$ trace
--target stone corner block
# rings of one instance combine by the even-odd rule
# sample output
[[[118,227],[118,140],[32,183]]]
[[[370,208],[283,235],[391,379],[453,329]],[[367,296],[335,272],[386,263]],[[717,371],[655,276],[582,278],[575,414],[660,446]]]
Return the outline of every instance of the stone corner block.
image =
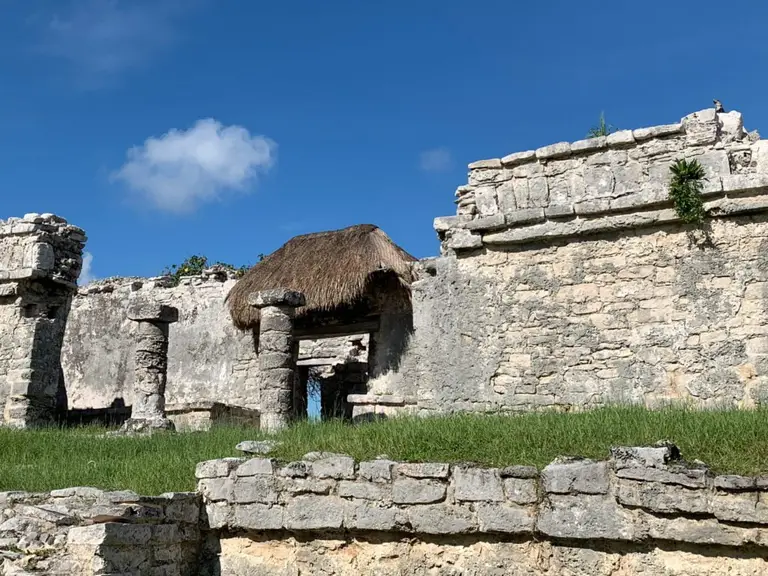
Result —
[[[178,321],[179,316],[178,309],[172,306],[144,300],[137,299],[129,303],[127,310],[127,318],[133,321],[140,321],[170,323],[174,323]]]
[[[274,306],[301,307],[306,305],[306,300],[304,294],[300,292],[286,288],[276,288],[274,289],[266,290],[249,294],[248,299],[249,305],[259,308]]]
[[[501,160],[496,158],[497,159],[486,159],[472,162],[468,166],[468,170],[483,169],[497,169],[501,168]]]

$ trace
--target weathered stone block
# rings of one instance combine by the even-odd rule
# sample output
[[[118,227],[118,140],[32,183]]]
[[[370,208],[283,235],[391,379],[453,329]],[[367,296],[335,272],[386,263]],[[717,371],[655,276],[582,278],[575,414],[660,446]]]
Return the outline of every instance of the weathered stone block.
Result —
[[[251,458],[240,464],[235,471],[236,476],[241,477],[259,475],[272,475],[274,472],[274,461],[271,459],[255,458]]]
[[[248,296],[248,301],[249,305],[259,308],[274,306],[284,306],[290,308],[302,307],[307,303],[303,293],[287,288],[276,288],[268,290],[253,293]]]
[[[632,130],[620,130],[606,136],[606,145],[609,147],[627,146],[635,143],[635,139]]]
[[[609,487],[609,470],[607,462],[594,462],[588,459],[571,461],[564,459],[556,461],[544,468],[541,477],[544,492],[564,494],[570,493],[593,494],[607,494]]]
[[[501,163],[500,159],[496,158],[494,159],[479,160],[469,164],[468,167],[469,170],[488,169],[501,169]]]
[[[569,142],[561,142],[539,148],[535,151],[536,157],[541,160],[551,159],[561,157],[569,156],[571,153],[571,147]]]
[[[537,481],[533,478],[512,478],[503,479],[506,500],[519,504],[532,504],[538,502],[537,487]]]
[[[311,464],[312,475],[318,478],[351,479],[355,476],[355,461],[350,457],[342,455],[334,455],[314,460]]]
[[[427,504],[441,501],[445,498],[447,486],[440,481],[428,479],[398,478],[393,482],[393,501],[397,504]]]
[[[284,522],[284,510],[281,506],[262,504],[258,504],[239,505],[234,507],[234,513],[233,518],[229,525],[233,528],[238,528],[252,530],[279,530],[283,528]]]
[[[133,321],[142,321],[168,323],[174,323],[178,321],[178,309],[172,306],[141,299],[130,301],[127,311],[127,317]]]
[[[757,481],[755,477],[749,477],[734,475],[721,475],[715,477],[713,483],[714,487],[719,489],[731,491],[736,491],[755,490],[757,486]]]
[[[396,470],[398,474],[412,478],[433,478],[444,479],[448,478],[450,471],[450,465],[446,463],[404,463],[397,465]]]
[[[494,185],[483,185],[476,188],[474,193],[476,206],[480,216],[488,216],[498,213],[498,208],[495,187]]]
[[[613,498],[582,495],[577,496],[551,494],[546,502],[540,506],[537,522],[537,530],[545,535],[552,537],[577,539],[634,540],[636,536],[633,513],[620,507]]]
[[[232,498],[234,486],[234,481],[228,477],[220,477],[218,478],[209,478],[201,479],[198,483],[198,489],[208,501],[217,501],[228,500]]]
[[[660,446],[638,447],[616,447],[611,449],[611,457],[617,470],[629,467],[647,467],[664,468],[673,461],[680,459],[680,452],[676,445],[669,444]]]
[[[621,479],[618,484],[617,491],[617,499],[619,503],[626,506],[639,507],[658,513],[673,513],[677,512],[701,514],[708,514],[710,494],[705,490],[691,489],[674,485],[669,485],[653,482],[641,482]]]
[[[336,484],[335,480],[329,479],[305,478],[286,478],[279,479],[277,485],[281,491],[285,493],[284,498],[288,495],[307,494],[329,494],[335,488]]]
[[[571,143],[571,150],[573,154],[581,153],[585,153],[601,149],[606,147],[606,139],[603,135],[598,137],[590,138]]]
[[[453,472],[454,497],[458,501],[477,501],[500,502],[504,500],[504,492],[498,469],[464,468],[456,467]]]
[[[211,460],[198,463],[195,472],[196,479],[221,477],[228,476],[232,470],[236,468],[240,464],[245,461],[245,458],[222,458],[224,459]]]
[[[384,459],[380,459],[366,462],[360,462],[359,467],[359,474],[361,478],[374,482],[390,482],[393,476],[393,472],[396,462]]]
[[[758,492],[746,492],[734,493],[716,492],[712,497],[709,510],[717,519],[723,521],[761,524],[768,524],[768,505]]]
[[[516,506],[512,506],[504,504],[492,504],[485,503],[476,505],[476,513],[480,532],[484,532],[512,534],[529,533],[533,531],[535,523],[534,509],[526,507]]]
[[[501,164],[505,167],[510,167],[530,162],[536,159],[536,150],[530,150],[526,151],[513,153],[503,157],[501,160]]]
[[[482,247],[483,243],[481,236],[478,234],[474,234],[470,231],[465,229],[453,229],[448,232],[445,242],[446,247],[455,250],[472,249]]]
[[[289,501],[285,507],[284,526],[290,530],[303,530],[336,529],[341,528],[344,519],[345,501],[339,498],[328,496],[300,496]]]
[[[537,478],[539,475],[537,468],[533,466],[513,465],[501,469],[500,474],[503,479],[508,477],[525,479],[528,478]]]
[[[365,481],[340,481],[337,490],[338,496],[345,498],[354,498],[364,500],[373,500],[383,502],[392,501],[392,487],[390,484],[376,483]]]
[[[278,493],[276,489],[276,479],[272,476],[260,475],[262,476],[252,476],[237,478],[234,483],[232,501],[239,504],[254,503],[276,503],[278,500]]]
[[[674,467],[668,469],[648,468],[629,467],[623,469],[617,470],[616,475],[621,478],[631,479],[649,482],[658,482],[666,484],[673,484],[683,486],[690,488],[702,488],[707,487],[710,476],[709,470],[705,469],[693,469]]]
[[[460,506],[439,504],[408,508],[407,512],[408,520],[415,532],[425,534],[460,534],[473,532],[477,531],[477,521],[474,514],[470,509]]]
[[[398,525],[398,516],[401,512],[393,508],[387,508],[368,502],[354,500],[345,503],[344,514],[344,527],[350,529],[381,531],[389,531],[397,529]]]

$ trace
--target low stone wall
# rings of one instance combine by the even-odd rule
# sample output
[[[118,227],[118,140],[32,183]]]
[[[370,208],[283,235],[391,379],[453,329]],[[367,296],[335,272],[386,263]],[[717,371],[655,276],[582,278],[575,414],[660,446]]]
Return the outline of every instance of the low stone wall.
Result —
[[[107,574],[143,575],[147,574],[178,575],[197,575],[201,537],[199,524],[200,498],[196,493],[176,493],[153,497],[143,497],[129,491],[107,492],[92,488],[79,487],[35,494],[19,492],[0,493],[0,575],[43,574],[65,576]]]
[[[704,465],[685,465],[674,446],[664,445],[653,448],[615,448],[608,462],[561,458],[540,472],[531,467],[484,468],[440,463],[400,463],[382,459],[357,463],[347,456],[318,453],[308,454],[303,461],[281,465],[269,459],[230,458],[200,463],[196,470],[210,528],[219,531],[218,551],[222,574],[262,575],[297,569],[300,573],[355,574],[464,574],[603,575],[666,574],[670,575],[761,574],[768,562],[768,478],[715,476]]]

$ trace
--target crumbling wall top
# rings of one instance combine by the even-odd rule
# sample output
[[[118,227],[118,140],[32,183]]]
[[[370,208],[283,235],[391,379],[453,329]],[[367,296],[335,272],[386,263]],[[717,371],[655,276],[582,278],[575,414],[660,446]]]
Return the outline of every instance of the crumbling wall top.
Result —
[[[703,193],[706,198],[717,199],[759,194],[768,188],[768,140],[761,140],[758,133],[745,131],[741,112],[718,112],[713,108],[686,115],[679,123],[616,132],[607,136],[554,144],[497,158],[474,162],[469,165],[468,184],[459,187],[456,192],[457,215],[435,219],[434,226],[446,250],[472,250],[488,244],[516,243],[575,235],[675,220],[675,213],[644,214],[642,218],[627,218],[626,215],[669,206],[668,191],[671,164],[679,158],[697,159],[707,172]],[[732,202],[727,205],[732,213],[737,208]],[[748,209],[755,210],[754,201],[750,201]]]
[[[67,223],[65,219],[52,214],[40,214],[30,213],[21,218],[10,218],[6,220],[0,220],[0,282],[11,282],[28,279],[41,279],[46,278],[74,288],[81,270],[82,262],[82,253],[87,237],[82,229]]]

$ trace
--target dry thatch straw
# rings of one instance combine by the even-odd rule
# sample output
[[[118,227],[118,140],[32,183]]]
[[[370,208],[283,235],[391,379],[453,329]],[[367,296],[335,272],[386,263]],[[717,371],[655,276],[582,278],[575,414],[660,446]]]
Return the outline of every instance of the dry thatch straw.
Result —
[[[383,231],[374,225],[362,224],[338,230],[296,236],[250,269],[234,286],[227,297],[231,318],[238,329],[255,329],[259,321],[259,310],[249,305],[247,300],[250,293],[273,288],[288,288],[305,293],[307,305],[297,310],[297,319],[317,313],[330,313],[344,309],[371,309],[386,305],[387,299],[402,306],[404,298],[410,306],[409,286],[413,279],[410,263],[417,260],[394,243]]]

